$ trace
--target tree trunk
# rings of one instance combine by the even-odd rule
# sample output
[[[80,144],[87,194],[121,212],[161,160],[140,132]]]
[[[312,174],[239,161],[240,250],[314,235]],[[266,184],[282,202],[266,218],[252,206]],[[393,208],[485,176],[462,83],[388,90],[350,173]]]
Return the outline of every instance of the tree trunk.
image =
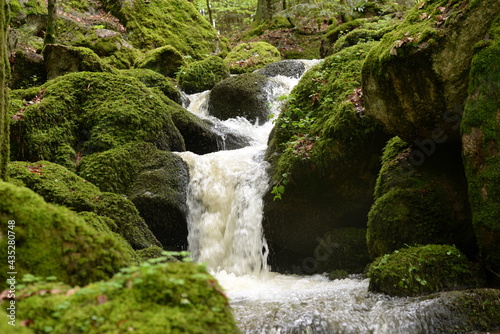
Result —
[[[264,22],[270,22],[275,14],[283,9],[283,5],[287,6],[286,5],[285,1],[281,0],[258,0],[256,13],[254,21],[260,24]]]
[[[6,1],[2,1],[0,8],[0,179],[7,180],[7,165],[9,158],[9,149],[10,145],[9,138],[9,128],[8,105],[7,83],[10,73],[10,68],[8,58],[8,39],[7,37],[9,17],[8,12],[9,10]]]
[[[210,5],[210,0],[206,0],[207,9],[209,16],[209,22],[212,27],[214,27],[213,17],[212,15],[212,11]]]
[[[44,40],[44,45],[49,44],[54,44],[56,41],[57,19],[57,0],[48,0],[48,15],[46,32]]]

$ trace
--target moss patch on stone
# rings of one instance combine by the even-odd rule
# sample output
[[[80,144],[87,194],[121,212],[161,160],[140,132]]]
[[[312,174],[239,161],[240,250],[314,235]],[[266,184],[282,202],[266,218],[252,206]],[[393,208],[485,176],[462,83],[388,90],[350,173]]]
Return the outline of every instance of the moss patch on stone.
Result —
[[[28,327],[36,332],[42,332],[49,328],[51,333],[81,332],[86,333],[112,333],[126,331],[132,331],[142,333],[175,333],[179,332],[200,333],[234,333],[238,332],[228,301],[217,282],[201,265],[189,263],[161,263],[147,262],[139,266],[125,268],[111,279],[91,284],[82,288],[72,288],[66,285],[56,284],[46,284],[30,285],[24,290],[28,296],[19,300],[18,319],[29,319],[33,321]],[[52,291],[45,294],[40,293],[41,290]]]
[[[155,88],[159,90],[166,96],[173,101],[180,105],[182,104],[182,100],[180,91],[175,85],[172,79],[164,76],[152,70],[144,69],[129,69],[120,71],[120,73],[125,75],[134,77],[138,79],[148,87],[151,88]]]
[[[220,57],[213,56],[205,59],[204,60],[191,63],[180,69],[177,75],[177,79],[182,90],[189,94],[197,93],[212,89],[217,83],[229,77],[230,73],[229,68]]]
[[[454,244],[471,258],[475,257],[477,249],[472,227],[465,175],[462,165],[460,146],[452,144],[444,145],[430,140],[418,142],[414,145],[408,144],[398,137],[394,137],[385,146],[381,160],[382,164],[374,194],[375,201],[368,216],[368,225],[367,242],[371,256],[376,257],[389,253],[406,245],[437,243]]]
[[[333,228],[348,227],[361,228],[366,226],[366,217],[373,200],[372,196],[379,164],[378,157],[386,139],[380,125],[370,117],[364,114],[360,74],[363,61],[367,53],[378,42],[368,42],[347,48],[329,57],[303,75],[277,120],[265,157],[270,163],[271,189],[283,189],[282,200],[273,200],[277,192],[266,194],[264,226],[266,238],[280,257],[289,258],[291,253],[300,251],[302,257],[311,257],[317,245],[317,235],[322,235]]]
[[[183,160],[173,153],[159,150],[149,143],[140,142],[138,143],[130,143],[101,153],[97,153],[83,158],[80,164],[78,173],[87,179],[98,185],[100,189],[126,195],[135,205],[151,230],[166,249],[181,250],[187,248],[187,224],[186,220],[187,212],[186,202],[188,177],[188,170]]]
[[[217,35],[217,31],[203,18],[191,3],[180,0],[161,0],[146,2],[140,0],[124,1],[102,0],[104,7],[116,16],[128,31],[128,36],[131,44],[140,49],[153,49],[168,45],[173,47],[183,54],[199,60],[211,54],[222,52],[228,49],[227,43]]]
[[[482,42],[476,46],[476,53],[472,61],[471,80],[468,97],[461,128],[462,136],[464,161],[468,183],[469,197],[472,208],[473,222],[481,253],[482,260],[487,268],[495,273],[492,277],[495,277],[496,285],[500,285],[498,275],[500,271],[500,219],[500,153],[500,100],[498,96],[500,85],[500,19],[498,15],[489,33],[489,39]]]
[[[184,143],[181,135],[173,123],[170,114],[170,109],[155,92],[133,77],[108,73],[96,73],[82,72],[67,75],[48,82],[40,88],[34,97],[33,93],[37,90],[19,91],[13,93],[13,97],[33,102],[18,110],[13,110],[12,135],[13,160],[31,161],[46,160],[58,163],[73,170],[82,156],[97,152],[101,152],[128,142],[139,141],[151,142],[160,149],[184,151]]]
[[[111,234],[97,231],[87,224],[85,220],[66,208],[46,203],[41,196],[26,188],[19,187],[8,183],[0,183],[0,218],[6,222],[10,220],[15,221],[14,231],[16,236],[16,270],[20,276],[28,273],[40,276],[55,276],[61,281],[71,284],[84,284],[109,277],[121,268],[131,263],[130,253],[125,244]],[[0,245],[7,250],[8,224],[2,224]],[[2,272],[0,279],[4,283],[7,275]]]
[[[46,202],[62,205],[74,211],[94,213],[98,215],[97,220],[91,218],[92,222],[105,224],[111,231],[123,236],[128,243],[135,249],[147,248],[152,245],[161,245],[148,228],[131,201],[113,193],[103,193],[93,184],[75,174],[64,167],[44,160],[36,163],[18,162],[12,162],[9,166],[9,175],[12,181],[19,185],[27,187],[43,197]],[[104,226],[95,225],[99,230],[103,230]]]
[[[376,259],[369,269],[368,274],[370,278],[369,291],[380,292],[394,296],[411,296],[449,290],[457,290],[475,287],[479,284],[475,270],[464,255],[456,247],[445,245],[427,245],[404,248]]]
[[[142,59],[138,60],[136,67],[143,69],[149,69],[159,73],[163,75],[175,78],[176,74],[181,67],[186,64],[183,56],[175,47],[168,45],[150,51],[146,53]]]
[[[228,65],[230,72],[235,74],[251,72],[263,67],[271,63],[276,62],[281,60],[280,52],[272,45],[266,42],[251,42],[240,44],[232,49],[228,54],[224,60],[224,62]]]
[[[440,128],[447,133],[449,142],[460,142],[459,125],[469,82],[470,63],[472,58],[471,46],[483,39],[500,8],[500,3],[490,3],[477,1],[436,0],[418,3],[408,14],[403,22],[394,30],[384,35],[380,44],[371,50],[363,66],[363,88],[365,92],[366,112],[383,123],[387,132],[396,135],[409,142],[423,138],[431,138],[433,129]]]

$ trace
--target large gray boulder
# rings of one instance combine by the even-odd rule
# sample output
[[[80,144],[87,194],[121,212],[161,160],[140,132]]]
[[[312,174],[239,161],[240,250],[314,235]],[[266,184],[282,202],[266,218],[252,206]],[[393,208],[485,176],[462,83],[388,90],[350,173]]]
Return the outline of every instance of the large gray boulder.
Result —
[[[247,73],[231,77],[220,82],[211,90],[208,105],[209,114],[222,120],[239,117],[243,117],[252,122],[256,122],[261,125],[265,123],[270,112],[269,102],[271,102],[272,94],[270,88],[272,84],[270,80],[261,75],[253,73]]]

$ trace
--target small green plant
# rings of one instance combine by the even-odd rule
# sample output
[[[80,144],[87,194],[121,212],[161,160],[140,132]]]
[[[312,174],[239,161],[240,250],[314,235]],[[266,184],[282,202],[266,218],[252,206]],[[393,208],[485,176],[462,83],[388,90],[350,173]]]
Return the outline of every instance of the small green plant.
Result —
[[[287,142],[283,143],[283,149],[282,154],[286,154],[295,159],[305,160],[310,159],[312,150],[318,137],[315,133],[315,124],[316,118],[305,115],[303,111],[294,105],[295,95],[291,95],[286,99],[286,103],[280,116],[273,121],[284,131],[290,132],[290,138]],[[287,166],[286,172],[282,173],[280,180],[276,183],[271,192],[274,196],[274,200],[282,200],[286,187],[291,180],[291,175],[290,166]]]

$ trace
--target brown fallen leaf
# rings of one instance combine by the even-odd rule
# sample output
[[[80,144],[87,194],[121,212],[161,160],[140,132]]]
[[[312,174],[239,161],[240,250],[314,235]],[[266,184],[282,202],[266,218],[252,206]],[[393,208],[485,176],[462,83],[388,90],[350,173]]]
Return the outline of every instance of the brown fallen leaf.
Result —
[[[34,324],[34,321],[30,319],[25,319],[21,321],[20,324],[23,327],[27,327]]]
[[[422,9],[425,5],[425,1],[424,1],[420,3],[418,7],[418,9]]]
[[[108,300],[106,296],[104,295],[100,295],[96,297],[97,299],[98,304],[100,305],[106,303]]]

